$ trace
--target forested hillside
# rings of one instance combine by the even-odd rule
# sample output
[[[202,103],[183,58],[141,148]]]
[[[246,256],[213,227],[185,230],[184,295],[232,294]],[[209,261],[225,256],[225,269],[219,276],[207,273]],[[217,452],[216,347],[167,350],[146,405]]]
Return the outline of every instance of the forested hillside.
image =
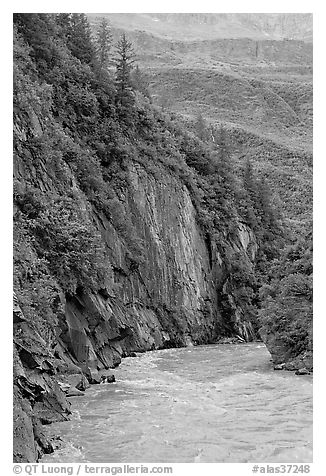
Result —
[[[280,200],[285,218],[298,233],[309,222],[312,212],[312,45],[311,40],[312,16],[308,14],[192,14],[126,14],[103,14],[110,23],[114,41],[125,30],[133,43],[141,71],[151,94],[153,103],[178,114],[183,118],[185,127],[192,128],[200,114],[209,128],[223,126],[229,138],[229,147],[233,160],[241,166],[249,159],[258,175],[268,180]],[[102,14],[88,14],[94,32]]]
[[[53,444],[44,437],[40,425],[68,417],[69,406],[57,381],[63,375],[83,373],[91,384],[99,381],[98,372],[118,365],[122,358],[136,351],[214,342],[224,335],[252,341],[261,334],[271,348],[275,362],[298,359],[293,368],[312,365],[306,355],[311,349],[311,250],[304,238],[298,239],[284,218],[284,205],[266,177],[256,172],[248,148],[245,160],[239,161],[233,151],[233,139],[226,127],[207,127],[205,121],[189,124],[173,112],[154,103],[143,69],[138,67],[132,44],[123,33],[116,42],[107,21],[99,21],[93,33],[84,14],[14,14],[14,285],[18,306],[14,313],[14,333],[15,461],[34,461],[41,453],[53,451]],[[277,338],[278,354],[272,340]],[[293,313],[295,306],[300,307],[300,313]]]

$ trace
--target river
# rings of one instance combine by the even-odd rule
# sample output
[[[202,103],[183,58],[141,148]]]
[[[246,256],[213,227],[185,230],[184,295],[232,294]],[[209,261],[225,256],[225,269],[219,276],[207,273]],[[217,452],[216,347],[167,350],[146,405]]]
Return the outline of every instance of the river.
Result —
[[[260,343],[234,345],[210,345],[148,352],[137,357],[123,359],[122,364],[115,371],[116,383],[90,386],[84,397],[71,398],[73,414],[71,421],[51,425],[51,430],[59,434],[66,442],[63,448],[50,455],[43,456],[42,462],[91,462],[95,463],[112,462],[118,463],[131,462],[221,463],[226,462],[312,462],[312,376],[297,376],[291,372],[273,370],[269,355],[264,345]]]

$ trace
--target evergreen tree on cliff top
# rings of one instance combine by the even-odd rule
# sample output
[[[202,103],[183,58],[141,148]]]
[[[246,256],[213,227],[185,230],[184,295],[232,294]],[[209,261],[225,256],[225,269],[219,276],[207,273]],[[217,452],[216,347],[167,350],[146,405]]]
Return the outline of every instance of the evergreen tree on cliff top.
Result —
[[[135,60],[135,54],[131,42],[129,42],[124,34],[123,34],[117,45],[117,55],[115,59],[116,71],[115,81],[116,87],[116,103],[120,112],[120,115],[125,118],[131,114],[135,101],[131,74]]]
[[[106,18],[102,18],[97,28],[95,39],[95,44],[97,56],[99,63],[101,69],[105,69],[109,66],[111,47],[112,49],[113,38],[109,23]]]
[[[66,43],[71,53],[83,63],[89,64],[93,64],[95,56],[95,50],[92,42],[91,33],[91,29],[86,15],[82,13],[77,13],[69,14],[63,13],[57,15],[57,22],[66,38]]]
[[[25,13],[16,13],[13,15],[15,27],[24,40],[30,47],[30,54],[31,58],[39,70],[42,74],[54,66],[56,58],[56,47],[53,41],[53,36],[55,32],[55,24],[51,16],[46,14]]]

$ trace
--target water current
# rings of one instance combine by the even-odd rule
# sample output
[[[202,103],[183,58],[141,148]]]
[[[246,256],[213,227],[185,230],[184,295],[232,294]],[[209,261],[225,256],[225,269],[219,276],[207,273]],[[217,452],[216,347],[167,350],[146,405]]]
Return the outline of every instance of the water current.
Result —
[[[312,462],[312,376],[297,376],[291,372],[273,370],[269,355],[264,345],[259,343],[233,345],[210,345],[148,352],[137,357],[123,359],[122,364],[115,371],[116,383],[96,385],[87,390],[85,396],[71,398],[73,415],[70,421],[51,425],[51,431],[58,433],[65,442],[63,448],[43,458],[43,462],[90,462],[97,463],[152,462],[206,463],[219,462]]]

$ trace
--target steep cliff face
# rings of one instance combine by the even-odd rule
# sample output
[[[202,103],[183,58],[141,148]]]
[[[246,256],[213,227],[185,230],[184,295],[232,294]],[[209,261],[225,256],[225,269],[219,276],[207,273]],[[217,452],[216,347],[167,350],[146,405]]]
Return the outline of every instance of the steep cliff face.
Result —
[[[76,342],[75,332],[79,332],[90,352],[98,361],[96,365],[105,367],[114,365],[116,360],[132,351],[183,345],[192,342],[196,344],[213,342],[226,328],[217,303],[225,281],[225,268],[218,250],[218,243],[209,246],[196,220],[196,212],[187,189],[172,175],[165,172],[160,183],[139,166],[132,166],[130,170],[131,185],[123,200],[126,214],[131,213],[133,224],[144,244],[145,251],[140,266],[133,268],[123,242],[116,231],[104,216],[95,213],[98,228],[109,251],[112,270],[108,278],[107,288],[96,294],[77,296],[67,302],[67,320],[70,328],[71,346]],[[255,243],[253,237],[244,226],[239,225],[237,239],[229,245],[229,253],[235,248],[249,260],[254,258]]]
[[[55,446],[53,441],[49,440],[43,433],[41,424],[49,424],[56,421],[63,421],[69,418],[70,412],[68,403],[54,376],[57,372],[57,362],[49,346],[40,335],[35,325],[26,319],[18,303],[16,295],[14,295],[13,325],[14,331],[14,354],[13,358],[14,368],[13,410],[14,416],[14,445],[13,449],[14,461],[19,462],[34,462],[43,454],[53,452]]]
[[[196,211],[187,188],[169,171],[162,169],[160,181],[138,164],[132,164],[129,168],[129,187],[120,198],[124,215],[130,216],[135,230],[144,247],[139,264],[135,264],[136,255],[131,257],[124,240],[105,215],[91,207],[72,179],[72,187],[86,216],[95,223],[109,256],[105,286],[96,293],[86,293],[80,290],[73,296],[67,294],[64,299],[65,313],[59,320],[60,331],[58,337],[61,346],[79,362],[84,362],[86,358],[97,368],[107,368],[116,365],[122,356],[134,351],[182,345],[192,342],[196,344],[215,341],[229,323],[224,321],[219,308],[220,293],[228,294],[232,303],[232,289],[225,291],[227,273],[221,254],[220,244],[210,236],[204,234],[198,223]],[[257,246],[254,236],[246,226],[240,223],[234,235],[222,252],[228,254],[241,253],[250,267],[253,263]],[[39,188],[51,190],[51,179],[45,175],[38,178]],[[23,187],[24,173],[18,165],[16,178]],[[240,323],[240,312],[234,304],[236,316],[235,322]],[[248,334],[240,326],[238,332]]]
[[[104,213],[90,204],[79,187],[71,171],[66,170],[69,186],[65,193],[73,192],[84,221],[91,221],[99,233],[107,255],[105,282],[96,290],[86,291],[78,287],[75,293],[59,292],[57,298],[61,312],[56,312],[56,338],[48,345],[38,331],[39,323],[27,323],[22,313],[15,326],[15,339],[16,361],[14,382],[15,386],[15,461],[34,461],[42,452],[52,451],[54,444],[43,437],[39,424],[66,419],[69,414],[69,405],[56,381],[65,373],[79,373],[78,367],[91,381],[98,372],[118,365],[122,358],[132,352],[213,342],[223,335],[237,334],[245,339],[253,338],[254,330],[246,315],[246,305],[241,306],[234,294],[236,290],[229,277],[226,261],[239,254],[249,268],[253,267],[257,246],[253,232],[246,226],[238,222],[231,237],[224,236],[223,247],[217,237],[204,232],[198,221],[198,215],[189,191],[176,175],[162,165],[159,176],[151,174],[141,164],[130,162],[127,168],[128,185],[120,194],[121,213],[132,221],[133,229],[142,244],[138,256],[130,254],[125,238]],[[57,184],[48,167],[34,167],[32,159],[25,149],[25,155],[17,155],[15,159],[15,182],[18,189],[25,190],[32,176],[33,184],[46,195],[55,192]],[[34,135],[43,129],[38,125],[32,129]],[[24,448],[22,440],[29,442]]]
[[[186,188],[171,175],[167,173],[163,175],[160,184],[140,166],[131,166],[130,171],[130,186],[128,192],[121,198],[126,216],[131,214],[133,223],[138,235],[144,244],[144,251],[140,265],[134,266],[127,252],[126,245],[112,225],[104,215],[95,212],[94,217],[110,257],[111,269],[107,277],[107,286],[96,294],[80,295],[67,299],[66,312],[71,347],[75,347],[78,340],[80,347],[88,347],[90,360],[95,359],[98,367],[108,367],[116,364],[122,356],[132,351],[147,350],[169,346],[184,345],[191,340],[198,343],[214,340],[218,334],[217,325],[220,319],[216,303],[216,286],[212,278],[212,269],[209,259],[209,253],[196,220],[196,213]]]

